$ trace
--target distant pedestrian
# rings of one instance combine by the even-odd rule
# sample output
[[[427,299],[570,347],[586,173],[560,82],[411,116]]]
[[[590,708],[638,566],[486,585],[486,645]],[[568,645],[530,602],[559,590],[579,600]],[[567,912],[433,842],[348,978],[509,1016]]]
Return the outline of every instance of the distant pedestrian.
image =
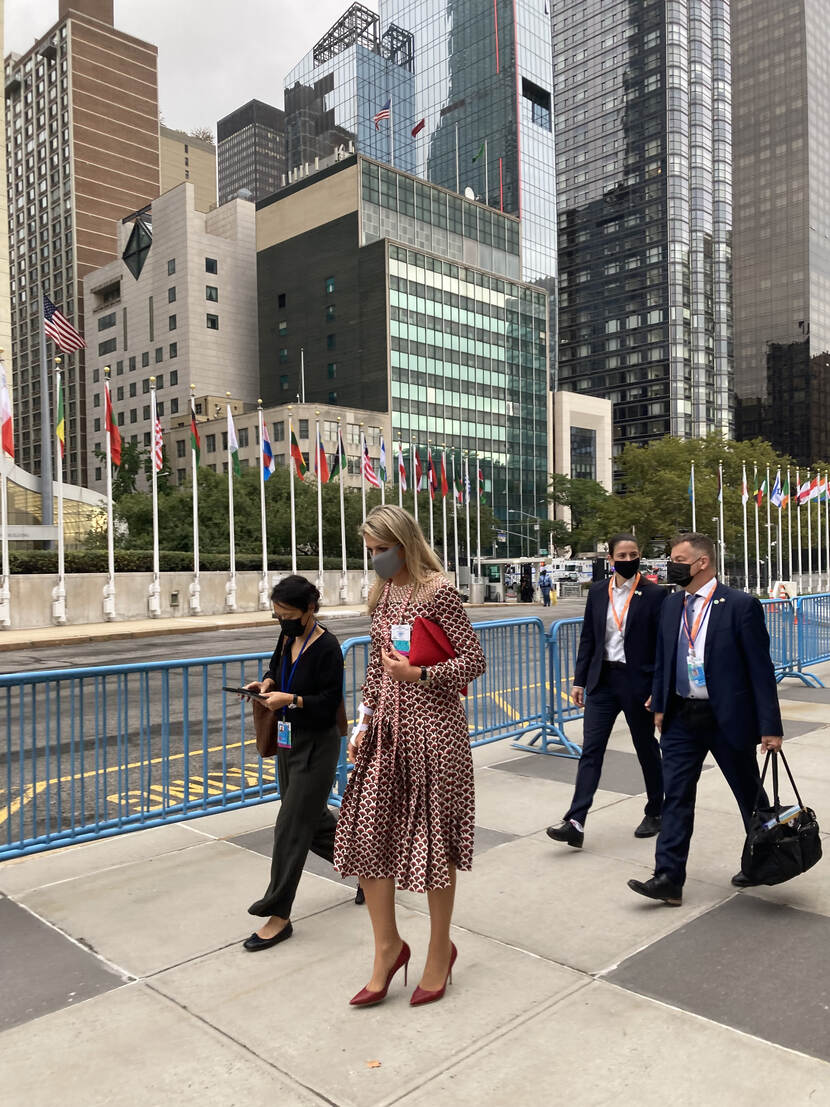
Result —
[[[244,943],[245,950],[257,951],[269,948],[292,936],[291,909],[309,850],[332,862],[336,821],[328,805],[341,745],[336,720],[343,693],[343,657],[337,638],[316,621],[320,595],[316,587],[302,576],[292,574],[276,584],[271,595],[274,611],[280,622],[281,633],[264,680],[246,684],[247,689],[266,694],[265,706],[278,715],[282,725],[278,741],[277,764],[281,803],[275,826],[270,882],[264,896],[249,907],[249,913],[267,920]]]
[[[372,613],[371,646],[359,719],[348,748],[355,764],[343,798],[335,843],[335,866],[342,874],[359,876],[374,931],[374,964],[368,984],[349,1001],[355,1006],[375,1005],[385,998],[394,973],[408,965],[411,950],[398,931],[395,910],[395,889],[427,893],[430,918],[430,941],[421,981],[409,1001],[416,1006],[442,998],[457,954],[449,936],[457,872],[472,865],[474,824],[474,779],[467,721],[459,693],[486,669],[483,652],[455,589],[450,585],[414,517],[395,505],[374,507],[363,525],[363,537],[378,578],[368,598]],[[417,634],[429,639],[433,661],[410,663],[409,654]]]
[[[583,742],[573,799],[561,825],[548,827],[548,837],[580,849],[583,845],[585,821],[599,783],[605,754],[611,731],[621,711],[625,716],[644,778],[647,797],[643,819],[633,833],[637,838],[652,837],[660,830],[663,793],[661,758],[652,715],[645,705],[650,696],[660,614],[666,594],[660,586],[646,582],[640,574],[640,548],[633,534],[620,533],[608,541],[608,560],[615,570],[611,579],[593,584],[589,590],[575,666],[572,699],[577,706],[584,707]]]
[[[520,598],[521,602],[526,603],[532,603],[534,590],[530,565],[526,565],[522,567],[521,577]]]
[[[705,756],[711,753],[733,793],[747,829],[755,807],[769,809],[769,799],[761,786],[756,749],[780,751],[783,732],[773,663],[763,609],[757,598],[719,583],[716,577],[716,551],[714,541],[702,533],[684,533],[674,540],[666,578],[680,587],[663,606],[657,649],[651,704],[661,739],[665,792],[662,826],[656,845],[654,876],[645,881],[631,879],[627,885],[638,894],[675,906],[680,906],[693,827],[696,791]],[[740,889],[752,883],[741,870],[731,880]]]
[[[550,598],[553,582],[547,568],[543,566],[540,572],[539,581],[539,586],[543,601],[543,607],[550,607]]]

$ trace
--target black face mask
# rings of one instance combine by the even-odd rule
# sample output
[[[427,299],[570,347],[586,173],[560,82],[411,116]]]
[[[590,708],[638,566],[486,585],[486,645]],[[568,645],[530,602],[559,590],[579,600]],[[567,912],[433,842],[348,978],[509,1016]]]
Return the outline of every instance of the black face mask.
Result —
[[[638,572],[640,567],[640,557],[627,561],[615,562],[614,565],[615,572],[622,578],[626,580],[632,579]]]
[[[306,628],[301,619],[285,619],[279,618],[281,629],[288,637],[295,638],[300,637],[305,632]]]
[[[667,565],[667,581],[683,588],[687,587],[691,582],[695,574],[691,572],[691,565],[696,563],[687,564],[669,561]]]

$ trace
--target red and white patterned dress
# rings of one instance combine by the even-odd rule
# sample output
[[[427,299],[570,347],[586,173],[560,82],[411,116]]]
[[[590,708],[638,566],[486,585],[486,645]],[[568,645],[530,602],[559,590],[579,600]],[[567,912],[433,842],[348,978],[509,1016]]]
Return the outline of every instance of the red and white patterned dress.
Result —
[[[486,670],[486,660],[456,590],[438,574],[411,599],[410,587],[387,584],[372,617],[370,654],[362,700],[373,712],[344,795],[335,838],[334,865],[341,874],[373,879],[394,878],[399,889],[421,893],[450,885],[449,863],[461,870],[471,869],[474,843],[474,779],[467,720],[459,692]],[[391,627],[396,624],[412,624],[419,615],[440,625],[456,652],[456,658],[429,667],[430,684],[398,682],[384,671],[379,648],[391,649]]]

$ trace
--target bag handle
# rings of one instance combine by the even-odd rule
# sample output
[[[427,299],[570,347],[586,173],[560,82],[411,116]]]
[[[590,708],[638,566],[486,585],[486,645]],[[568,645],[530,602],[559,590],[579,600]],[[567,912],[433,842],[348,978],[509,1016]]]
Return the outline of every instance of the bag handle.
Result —
[[[780,758],[785,768],[800,808],[804,809],[804,805],[799,793],[789,766],[782,750],[778,755]]]
[[[752,810],[753,816],[758,813],[758,805],[762,793],[767,772],[772,754],[772,751],[767,751],[762,771],[760,777]],[[777,817],[779,808],[777,790],[777,770],[774,763],[774,767],[773,772],[774,776],[774,780],[776,811],[776,819]]]
[[[781,807],[779,795],[778,772],[778,756],[780,756],[785,768],[799,805],[803,809],[804,805],[799,793],[789,766],[782,750],[777,752],[772,750],[768,750],[766,756],[753,807],[753,814],[758,813],[758,804],[769,764],[772,758],[772,768],[775,820],[780,823],[780,815]]]

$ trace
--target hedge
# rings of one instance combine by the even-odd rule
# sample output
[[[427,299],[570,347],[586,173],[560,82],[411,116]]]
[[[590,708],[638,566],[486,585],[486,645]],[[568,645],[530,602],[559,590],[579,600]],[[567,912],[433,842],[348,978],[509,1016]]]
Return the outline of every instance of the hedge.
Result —
[[[11,574],[57,574],[57,552],[49,550],[10,551],[9,560]],[[90,573],[106,573],[108,569],[107,553],[103,550],[75,550],[65,552],[65,569],[67,574]],[[153,572],[153,551],[115,550],[115,569],[117,573]],[[191,572],[193,567],[193,555],[185,551],[162,551],[159,556],[160,570],[164,572]],[[229,558],[227,554],[206,553],[200,556],[200,570],[205,571],[229,571]],[[236,552],[236,571],[261,570],[262,554],[256,552]],[[291,556],[275,555],[269,557],[269,571],[285,571],[291,568]],[[315,556],[301,555],[297,558],[298,570],[305,573],[316,572],[319,563]],[[324,557],[324,569],[339,570],[342,564],[341,558]],[[362,560],[352,559],[347,560],[348,569],[362,569]]]

